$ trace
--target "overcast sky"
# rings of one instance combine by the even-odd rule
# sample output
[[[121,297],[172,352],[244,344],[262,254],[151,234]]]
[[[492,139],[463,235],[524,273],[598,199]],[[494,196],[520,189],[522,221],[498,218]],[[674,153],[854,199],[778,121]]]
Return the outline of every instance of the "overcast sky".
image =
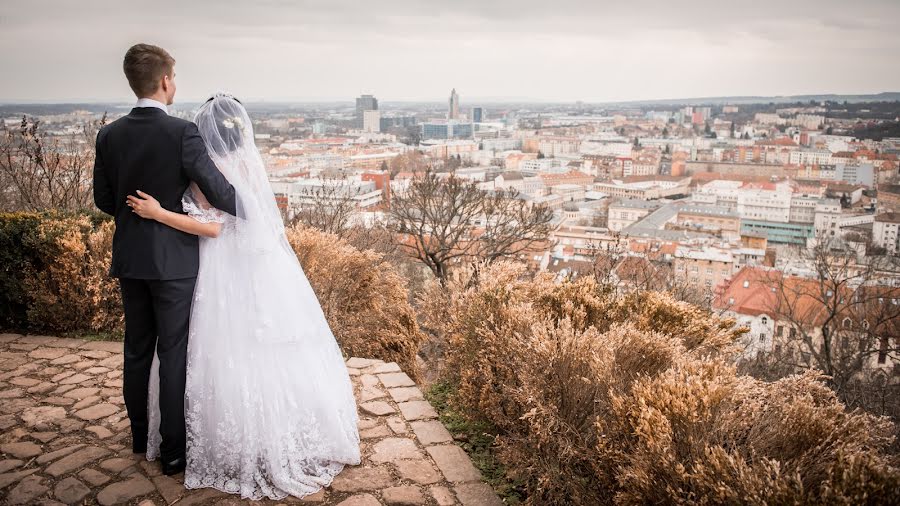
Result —
[[[222,88],[248,100],[350,100],[361,93],[374,93],[381,101],[444,100],[455,86],[463,103],[476,99],[515,99],[609,101],[735,95],[771,95],[900,91],[900,0],[440,0],[256,0],[112,1],[90,0],[3,0],[0,4],[0,101],[132,101],[132,96],[121,70],[122,55],[133,42],[148,42],[164,46],[176,59],[178,101],[199,100]]]

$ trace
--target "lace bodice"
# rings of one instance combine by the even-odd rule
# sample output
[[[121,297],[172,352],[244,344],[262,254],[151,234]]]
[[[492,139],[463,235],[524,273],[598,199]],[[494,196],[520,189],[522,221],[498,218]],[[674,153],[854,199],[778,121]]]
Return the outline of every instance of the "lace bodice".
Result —
[[[212,206],[208,201],[205,196],[196,184],[192,182],[182,197],[182,206],[185,212],[191,217],[197,221],[203,223],[212,223],[210,222],[224,223],[228,214]]]

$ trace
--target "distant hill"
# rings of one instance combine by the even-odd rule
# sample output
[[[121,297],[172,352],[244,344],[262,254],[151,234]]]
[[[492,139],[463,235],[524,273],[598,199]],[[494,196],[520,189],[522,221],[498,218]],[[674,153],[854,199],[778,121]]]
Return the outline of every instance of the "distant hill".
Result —
[[[884,92],[876,94],[865,94],[849,95],[829,94],[778,96],[741,96],[707,97],[649,100],[614,102],[609,104],[652,105],[696,105],[700,104],[715,105],[734,104],[732,105],[745,104],[792,103],[813,101],[818,102],[824,101],[841,102],[883,102],[900,101],[900,92]]]
[[[900,102],[900,92],[883,92],[876,94],[859,94],[851,95],[829,94],[777,96],[733,96],[682,98],[605,102],[596,102],[584,101],[583,106],[641,107],[695,105],[715,105],[784,104],[830,101],[840,103]],[[0,103],[0,118],[25,114],[32,115],[64,114],[77,110],[84,110],[96,113],[121,111],[126,112],[132,107],[131,103],[107,103],[97,102],[75,103]],[[321,102],[299,101],[249,101],[247,108],[253,112],[266,113],[282,112],[288,110],[343,108],[353,107],[350,99],[342,102],[334,101]],[[574,105],[575,101],[559,102],[490,99],[473,99],[468,100],[467,104],[477,104],[507,109],[535,107],[539,108]],[[445,107],[444,102],[415,101],[411,102],[385,100],[381,103],[389,108]],[[176,103],[175,108],[179,110],[192,110],[201,103],[188,101]]]

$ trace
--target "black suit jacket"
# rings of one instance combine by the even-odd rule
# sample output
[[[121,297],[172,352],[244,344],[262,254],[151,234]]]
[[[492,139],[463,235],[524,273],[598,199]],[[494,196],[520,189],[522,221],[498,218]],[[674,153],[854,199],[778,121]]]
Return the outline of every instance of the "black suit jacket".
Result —
[[[230,214],[235,215],[235,191],[210,158],[195,123],[167,115],[165,111],[154,107],[140,107],[100,129],[96,141],[96,154],[93,178],[95,203],[99,209],[115,218],[116,228],[113,240],[110,276],[123,278],[168,280],[197,276],[199,264],[198,237],[174,229],[155,221],[141,218],[126,205],[126,197],[140,190],[155,197],[165,209],[183,214],[181,199],[191,180],[195,182],[213,206]]]

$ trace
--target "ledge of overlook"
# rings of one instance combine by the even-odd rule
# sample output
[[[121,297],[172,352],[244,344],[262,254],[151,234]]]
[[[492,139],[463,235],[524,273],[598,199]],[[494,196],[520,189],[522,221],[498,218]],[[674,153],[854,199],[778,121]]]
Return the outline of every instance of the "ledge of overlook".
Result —
[[[389,504],[492,506],[503,504],[461,448],[457,446],[418,387],[396,363],[354,356],[345,362],[353,384],[359,412],[362,464],[345,468],[328,487],[301,499],[290,497],[280,501],[247,501],[212,489],[184,490],[181,474],[171,477],[160,475],[159,464],[148,462],[130,452],[130,431],[122,397],[122,343],[0,333],[0,501],[4,504],[79,504],[83,503],[159,505],[172,504],[273,504],[306,503],[349,506],[370,506]]]

